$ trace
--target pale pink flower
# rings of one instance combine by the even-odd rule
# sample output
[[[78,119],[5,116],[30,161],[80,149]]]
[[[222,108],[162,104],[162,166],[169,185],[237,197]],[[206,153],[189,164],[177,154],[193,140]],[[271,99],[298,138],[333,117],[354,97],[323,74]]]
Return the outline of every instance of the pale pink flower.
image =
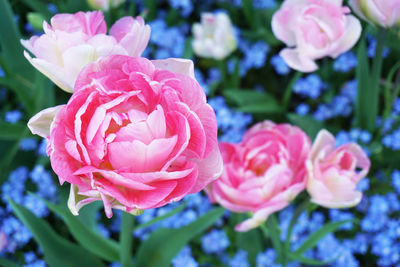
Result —
[[[134,18],[130,17],[124,17],[120,19],[112,26],[108,35],[106,34],[107,28],[102,11],[95,11],[93,12],[79,12],[75,14],[57,14],[51,20],[51,25],[45,22],[43,24],[44,34],[40,36],[34,36],[27,40],[20,40],[25,48],[33,54],[36,58],[32,58],[26,50],[24,53],[25,57],[29,60],[31,64],[49,78],[62,89],[68,92],[73,92],[74,84],[77,77],[82,68],[89,63],[96,61],[99,57],[109,55],[120,55],[139,56],[142,54],[148,43],[150,35],[150,28],[141,17]]]
[[[321,130],[317,136],[313,144],[309,159],[307,161],[307,190],[311,197],[311,201],[319,205],[329,208],[345,208],[355,206],[361,201],[362,193],[358,191],[356,187],[360,180],[366,176],[370,167],[370,161],[368,157],[361,147],[355,143],[351,143],[335,148],[335,138],[327,130]]]
[[[159,207],[171,202],[180,200],[186,195],[200,191],[209,183],[220,176],[222,169],[222,161],[217,142],[217,125],[214,111],[206,102],[206,97],[202,89],[194,77],[193,63],[189,60],[173,59],[150,61],[144,58],[113,55],[101,58],[85,67],[78,77],[74,93],[67,104],[42,111],[30,120],[28,125],[32,132],[48,138],[48,151],[53,169],[58,176],[61,184],[66,181],[71,183],[71,192],[68,205],[73,214],[78,214],[78,210],[84,205],[96,200],[103,200],[107,217],[112,217],[112,207],[133,213],[141,210]]]
[[[396,27],[400,26],[400,0],[349,0],[349,4],[357,15],[365,20],[378,25],[385,28]]]
[[[351,9],[342,6],[342,0],[285,0],[280,9],[274,15],[272,19],[272,28],[274,33],[277,38],[285,43],[289,47],[282,50],[280,54],[285,61],[290,67],[303,72],[311,72],[318,69],[315,60],[328,56],[335,58],[353,47],[359,38],[362,30],[361,25],[357,18],[349,14]]]
[[[220,143],[220,147],[224,164],[224,170],[222,176],[207,187],[206,191],[212,202],[216,202],[229,210],[237,212],[251,212],[253,216],[235,227],[236,231],[247,231],[263,223],[269,215],[286,207],[299,193],[305,189],[306,182],[305,177],[306,173],[305,162],[309,154],[311,143],[307,135],[300,128],[286,124],[275,124],[270,121],[265,121],[252,127],[244,136],[240,144]]]

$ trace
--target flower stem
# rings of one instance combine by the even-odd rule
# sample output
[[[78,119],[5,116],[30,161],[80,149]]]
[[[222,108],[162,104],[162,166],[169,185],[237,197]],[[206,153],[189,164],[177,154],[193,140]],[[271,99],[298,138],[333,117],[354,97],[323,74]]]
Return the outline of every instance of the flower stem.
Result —
[[[132,255],[133,239],[134,217],[133,215],[123,211],[121,224],[120,239],[120,260],[123,267],[131,267],[132,265]]]
[[[371,78],[371,102],[368,106],[370,116],[368,122],[366,126],[369,131],[373,131],[375,128],[376,120],[378,115],[379,105],[379,96],[380,80],[382,68],[383,58],[383,51],[385,46],[387,34],[387,29],[380,28],[378,34],[376,44],[375,56],[373,60]]]
[[[293,87],[296,82],[302,75],[302,73],[300,72],[296,72],[289,82],[289,83],[285,89],[282,101],[282,105],[286,111],[287,111],[293,90]]]
[[[293,228],[302,212],[307,209],[307,208],[310,203],[309,198],[306,198],[296,209],[291,220],[287,231],[286,238],[284,245],[284,249],[285,253],[289,253],[290,251],[291,237]],[[285,260],[284,265],[286,265],[287,264],[286,259],[287,261],[286,257],[284,260]]]
[[[276,218],[275,214],[273,214],[269,216],[269,217],[266,224],[262,224],[260,227],[262,231],[263,231],[265,236],[270,238],[277,255],[277,262],[282,263],[284,262],[284,256],[285,258],[284,252],[282,249],[282,245],[283,245],[280,239],[280,231],[277,218]]]

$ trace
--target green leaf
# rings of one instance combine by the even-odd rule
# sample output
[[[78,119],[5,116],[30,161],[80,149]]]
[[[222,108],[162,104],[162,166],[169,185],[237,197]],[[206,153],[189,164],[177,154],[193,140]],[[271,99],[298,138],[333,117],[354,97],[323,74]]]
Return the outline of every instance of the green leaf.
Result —
[[[328,234],[333,232],[338,229],[338,228],[344,224],[353,221],[351,220],[345,220],[343,221],[335,222],[331,222],[324,225],[323,227],[309,235],[309,236],[302,244],[294,253],[294,254],[298,255],[302,255],[302,254],[310,249],[311,249],[324,237]]]
[[[143,266],[150,267],[159,267],[170,266],[172,260],[176,255],[189,241],[209,227],[223,215],[224,210],[221,206],[212,210],[195,221],[188,225],[177,229],[167,229],[161,228],[152,233],[147,240],[142,243],[139,248],[136,257],[137,261],[135,266],[139,267]]]
[[[320,261],[304,257],[304,256],[299,255],[291,253],[289,253],[288,256],[291,260],[312,266],[325,266],[330,265],[328,264],[334,260],[334,259],[327,261]]]
[[[304,116],[301,116],[297,114],[293,113],[289,113],[287,116],[289,121],[294,124],[298,126],[307,133],[310,138],[313,139],[321,129],[325,128],[324,124],[321,122],[316,120],[312,117],[308,115]]]
[[[365,42],[365,38],[361,38],[357,51],[357,61],[358,63],[356,68],[357,92],[357,97],[355,113],[356,121],[357,126],[364,128],[368,120],[368,114],[367,109],[370,101],[373,101],[371,94],[371,86],[370,79],[369,66],[367,54],[367,50]]]
[[[60,206],[54,204],[42,198],[38,197],[45,203],[50,210],[61,217],[67,226],[73,236],[78,242],[82,246],[97,256],[109,261],[119,261],[119,248],[118,244],[114,241],[105,238],[84,224],[67,209]]]
[[[54,267],[86,266],[97,266],[102,267],[104,266],[100,260],[90,252],[84,248],[77,245],[59,236],[50,226],[47,222],[38,218],[26,208],[17,204],[13,201],[9,200],[15,214],[31,232],[43,251],[46,262],[49,266]]]
[[[36,14],[40,15],[43,19],[48,20],[52,17],[52,15],[50,11],[48,9],[46,5],[43,1],[37,0],[21,0],[22,2],[28,6],[33,10],[37,12]],[[38,30],[42,30],[42,24],[40,24]],[[32,24],[34,27],[36,26]],[[29,13],[28,16],[29,18]]]
[[[178,213],[183,210],[186,206],[187,203],[186,202],[176,208],[165,214],[157,217],[147,222],[140,225],[135,228],[135,231],[139,229],[145,228],[158,222],[163,221],[163,220],[172,216]]]
[[[236,246],[241,249],[247,251],[249,260],[252,265],[255,265],[255,260],[257,256],[262,250],[262,242],[260,233],[259,229],[253,229],[253,230],[246,232],[237,232],[236,235]]]
[[[15,123],[13,124],[2,121],[0,121],[0,139],[5,140],[17,140],[19,139],[21,135],[27,127],[25,124],[19,123]]]
[[[252,104],[260,104],[273,103],[277,103],[275,99],[275,98],[264,92],[259,92],[249,89],[226,89],[228,90],[224,90],[223,95],[227,98],[232,101],[239,106],[244,106]]]
[[[15,263],[4,258],[0,258],[0,266],[7,267],[17,267],[19,266]]]
[[[269,113],[279,113],[283,111],[282,107],[278,104],[275,98],[264,92],[258,92],[253,90],[239,89],[228,89],[223,92],[225,97],[232,101],[239,106],[238,109],[243,112],[254,113],[258,114]]]

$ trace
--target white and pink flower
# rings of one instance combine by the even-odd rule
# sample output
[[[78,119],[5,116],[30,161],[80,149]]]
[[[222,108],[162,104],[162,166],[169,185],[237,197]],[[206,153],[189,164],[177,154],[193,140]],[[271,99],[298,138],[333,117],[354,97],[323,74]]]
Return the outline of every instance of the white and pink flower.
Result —
[[[111,28],[107,36],[107,28],[102,11],[94,11],[92,12],[79,12],[75,14],[57,14],[51,20],[51,24],[43,23],[44,34],[40,36],[34,36],[29,39],[21,41],[25,48],[35,56],[33,59],[25,50],[25,57],[29,60],[31,64],[49,78],[62,89],[68,92],[73,92],[74,85],[77,77],[84,66],[91,62],[95,61],[102,56],[113,55],[141,56],[148,43],[150,35],[150,28],[141,17],[134,18],[130,17],[124,17],[118,20]]]
[[[280,9],[274,15],[272,19],[272,28],[275,36],[289,47],[282,50],[280,54],[285,61],[291,68],[304,72],[312,72],[318,69],[315,60],[328,56],[335,58],[353,47],[359,39],[362,30],[361,25],[357,18],[350,14],[350,8],[342,6],[342,0],[285,0]]]
[[[135,213],[140,210],[159,207],[171,202],[181,200],[185,195],[200,191],[209,183],[219,177],[222,171],[222,161],[217,142],[217,125],[214,111],[206,102],[206,97],[202,89],[194,77],[193,63],[189,60],[173,59],[150,61],[144,58],[115,55],[101,58],[97,61],[86,66],[79,75],[75,85],[74,92],[67,104],[41,111],[29,121],[28,125],[32,132],[48,138],[48,151],[53,169],[58,176],[61,184],[67,182],[71,184],[69,207],[75,215],[82,206],[96,200],[103,200],[107,217],[112,217],[112,208],[121,209],[128,212]]]
[[[321,130],[314,141],[309,159],[307,161],[307,190],[311,197],[311,201],[319,205],[329,208],[345,208],[357,205],[362,200],[362,193],[358,191],[356,187],[360,180],[366,176],[370,167],[370,161],[368,157],[361,147],[355,143],[351,143],[335,148],[335,137],[325,130]]]

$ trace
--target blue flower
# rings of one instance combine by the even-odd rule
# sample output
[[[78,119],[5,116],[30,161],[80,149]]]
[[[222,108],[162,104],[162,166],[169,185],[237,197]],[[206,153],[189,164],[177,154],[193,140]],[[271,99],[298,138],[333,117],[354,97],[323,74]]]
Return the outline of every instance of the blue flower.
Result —
[[[243,250],[238,250],[237,252],[232,259],[230,259],[229,263],[229,267],[250,267],[250,263],[248,261],[247,256],[247,252]]]
[[[355,54],[352,52],[350,51],[342,54],[334,61],[333,68],[336,71],[343,72],[347,72],[353,69],[354,69],[357,64],[357,58]]]
[[[5,121],[13,124],[18,122],[22,117],[22,115],[21,111],[17,110],[11,110],[13,111],[8,111],[5,115]]]
[[[215,253],[219,253],[223,251],[228,247],[230,243],[228,238],[224,230],[220,230],[214,229],[208,233],[204,235],[201,239],[201,245],[204,252],[208,254]]]
[[[299,104],[296,108],[296,113],[301,116],[303,116],[307,114],[308,114],[308,113],[310,109],[310,108],[307,104],[303,103]]]
[[[197,267],[198,265],[198,264],[191,254],[191,250],[189,246],[185,246],[172,261],[172,266],[175,267]]]
[[[23,139],[22,139],[19,145],[19,148],[23,151],[31,151],[36,149],[38,144],[37,145],[37,140],[34,138],[25,138]]]
[[[276,72],[280,75],[286,75],[291,72],[289,71],[291,70],[290,68],[279,54],[278,54],[271,57],[270,62],[274,68]]]

